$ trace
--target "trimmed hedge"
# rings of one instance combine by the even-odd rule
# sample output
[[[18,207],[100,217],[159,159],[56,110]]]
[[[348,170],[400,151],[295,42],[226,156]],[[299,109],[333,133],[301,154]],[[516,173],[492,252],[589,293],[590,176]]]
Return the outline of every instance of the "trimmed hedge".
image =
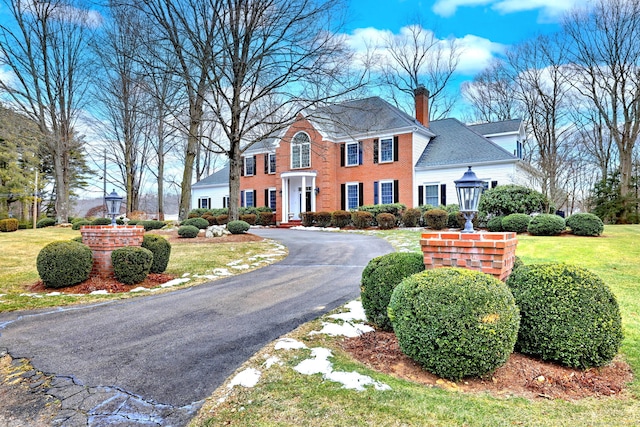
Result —
[[[491,372],[505,363],[512,352],[516,341],[520,317],[513,297],[506,285],[494,277],[477,271],[458,268],[439,268],[418,273],[403,280],[394,290],[389,304],[388,313],[402,351],[429,371],[444,378],[455,380],[470,376],[481,376]]]
[[[110,218],[106,218],[102,217],[100,218],[95,218],[95,219],[91,221],[91,225],[111,225],[112,222]]]
[[[145,231],[148,231],[157,229],[161,229],[166,225],[163,221],[153,220],[143,220],[145,221],[140,221],[136,224],[138,225],[142,225],[144,227]]]
[[[4,219],[0,220],[0,232],[13,232],[18,230],[19,226],[19,222],[17,219],[13,218],[6,218],[8,219]]]
[[[247,222],[239,220],[234,220],[236,221],[232,221],[227,224],[227,228],[231,234],[241,234],[245,233],[250,229],[250,225]]]
[[[168,240],[160,236],[151,234],[145,234],[141,246],[142,247],[151,251],[153,255],[153,261],[149,271],[152,273],[163,273],[166,269],[169,261],[171,250],[171,245]]]
[[[268,212],[264,211],[258,213],[258,218],[257,223],[261,225],[267,226],[270,225],[275,224],[275,213],[273,212]]]
[[[549,199],[541,193],[533,189],[522,186],[510,184],[511,185],[500,185],[484,191],[481,197],[479,205],[479,210],[485,212],[489,215],[502,215],[507,216],[511,214],[518,213],[527,214],[548,212]]]
[[[401,219],[404,227],[414,227],[418,226],[422,215],[422,213],[419,209],[411,208],[406,210],[402,213],[402,217]]]
[[[78,220],[80,221],[75,221],[72,226],[72,229],[75,230],[80,230],[82,226],[88,225],[92,225],[92,221],[84,220]]]
[[[243,215],[239,215],[239,220],[247,222],[250,225],[255,225],[257,220],[257,215],[255,214],[241,214]]]
[[[39,220],[36,224],[36,228],[42,228],[54,226],[56,225],[56,220],[53,218],[47,217]]]
[[[228,215],[226,214],[221,214],[216,216],[216,221],[218,224],[219,225],[225,225],[228,223],[229,219]]]
[[[502,220],[502,225],[503,231],[510,232],[522,233],[526,232],[529,224],[531,220],[530,216],[526,214],[512,214],[505,216]]]
[[[448,218],[448,214],[445,210],[439,209],[430,209],[424,213],[424,220],[427,226],[432,229],[437,230],[441,230],[445,228],[447,224]]]
[[[315,225],[315,212],[302,212],[301,214],[300,212],[300,217],[302,226],[309,227],[311,227]]]
[[[179,227],[177,232],[180,237],[185,238],[194,238],[198,236],[200,230],[195,226],[191,225],[185,225]]]
[[[502,221],[504,217],[505,216],[494,216],[494,217],[490,219],[487,223],[487,227],[488,231],[493,232],[500,232],[504,231],[502,225]]]
[[[561,217],[554,214],[540,214],[533,217],[528,225],[527,230],[531,235],[540,236],[551,236],[559,234],[566,229],[565,220]]]
[[[570,216],[566,219],[566,226],[570,229],[572,234],[580,236],[600,236],[604,230],[604,225],[601,219],[596,215],[589,213],[578,213]]]
[[[388,331],[394,330],[387,314],[387,308],[394,288],[405,278],[414,274],[425,270],[423,253],[394,252],[374,258],[369,262],[363,271],[360,288],[362,303],[368,322],[380,329]]]
[[[128,285],[139,283],[145,280],[150,270],[153,260],[153,254],[148,248],[128,246],[112,250],[111,257],[115,278],[120,282]]]
[[[373,214],[367,211],[353,211],[352,214],[352,221],[355,227],[359,229],[364,229],[369,227],[373,225],[374,221]]]
[[[205,229],[209,226],[209,222],[205,219],[200,217],[195,217],[197,218],[189,218],[185,220],[181,223],[181,226],[188,226],[188,225],[197,227],[199,229]]]
[[[314,225],[317,227],[327,227],[331,225],[331,222],[332,216],[331,212],[323,211],[319,211],[321,212],[316,212],[314,216]]]
[[[387,213],[382,213],[377,215],[376,220],[380,229],[383,230],[387,230],[392,229],[395,227],[396,223],[396,218],[393,214]]]
[[[573,265],[549,263],[545,264],[523,265],[514,270],[507,281],[520,309],[522,317],[516,348],[521,352],[569,366],[583,369],[595,366],[602,366],[610,362],[617,353],[623,338],[620,312],[615,296],[604,282],[596,275],[585,269]]]
[[[60,288],[77,284],[82,282],[88,279],[92,269],[93,257],[91,249],[87,246],[76,241],[60,241],[50,243],[41,249],[37,257],[36,264],[39,275],[46,287],[53,288]]]
[[[351,213],[347,211],[343,210],[337,210],[331,213],[331,225],[335,227],[342,228],[348,226],[351,222]]]

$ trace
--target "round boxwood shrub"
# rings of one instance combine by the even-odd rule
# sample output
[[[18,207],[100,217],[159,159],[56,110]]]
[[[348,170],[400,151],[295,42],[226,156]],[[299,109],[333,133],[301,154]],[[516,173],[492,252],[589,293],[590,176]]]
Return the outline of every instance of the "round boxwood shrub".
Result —
[[[162,221],[154,220],[143,220],[145,221],[140,221],[136,224],[138,225],[142,225],[146,231],[154,230],[163,228],[166,224]]]
[[[501,215],[505,216],[516,213],[521,213],[526,214],[548,212],[548,207],[550,203],[547,197],[535,190],[522,186],[510,184],[511,185],[500,185],[484,191],[481,197],[479,205],[479,210],[490,215]]]
[[[144,281],[149,273],[153,260],[153,253],[146,248],[129,246],[123,247],[113,250],[111,257],[115,278],[122,283],[131,285]]]
[[[88,279],[92,269],[93,257],[91,249],[87,246],[76,241],[61,241],[50,243],[40,250],[36,262],[39,275],[46,287],[53,288],[58,288],[75,285]]]
[[[393,229],[395,226],[396,222],[396,218],[393,214],[387,213],[381,213],[376,216],[376,220],[380,229],[382,230],[386,230]]]
[[[258,223],[265,226],[271,225],[275,223],[275,213],[270,211],[261,211],[263,212],[259,212],[258,217],[257,223]]]
[[[348,226],[351,222],[351,213],[347,211],[343,210],[337,210],[332,212],[331,225],[335,227],[342,228]]]
[[[504,217],[505,216],[494,216],[494,217],[490,219],[487,223],[487,227],[488,231],[493,232],[500,232],[504,231],[502,227],[502,221]]]
[[[409,208],[402,213],[401,219],[404,227],[415,227],[419,225],[420,217],[421,219],[422,214],[420,210],[415,208]]]
[[[181,223],[181,226],[184,226],[189,225],[197,227],[199,229],[205,229],[209,226],[209,222],[205,219],[200,217],[195,217],[197,218],[191,218],[187,219]]]
[[[502,220],[502,225],[503,231],[510,232],[522,233],[526,232],[529,224],[531,220],[530,216],[526,214],[512,214],[505,216]]]
[[[198,236],[200,230],[196,227],[192,225],[183,225],[178,228],[178,235],[183,238],[194,238]]]
[[[448,218],[448,214],[445,210],[439,209],[430,209],[425,212],[424,216],[424,220],[427,226],[432,229],[436,230],[440,230],[445,228],[447,224]]]
[[[145,234],[143,238],[142,247],[151,251],[153,255],[153,261],[149,271],[152,273],[163,273],[166,269],[169,261],[171,250],[171,244],[163,237],[151,234]]]
[[[513,270],[520,267],[524,265],[524,262],[522,261],[520,257],[516,256],[515,255],[514,260]]]
[[[551,236],[559,234],[566,229],[565,220],[561,217],[554,214],[540,214],[533,217],[529,223],[527,230],[531,235],[540,236]]]
[[[315,212],[313,212],[307,211],[309,212],[304,212],[300,213],[300,217],[302,226],[307,227],[311,227],[315,225]]]
[[[440,268],[422,272],[406,278],[393,291],[389,305],[388,313],[402,351],[432,373],[451,380],[457,380],[469,376],[481,376],[491,372],[505,363],[512,352],[516,341],[520,317],[513,297],[507,286],[496,278],[478,271],[456,268]]]
[[[250,229],[250,225],[247,222],[239,220],[234,220],[236,221],[231,221],[227,224],[227,228],[231,234],[241,234],[245,233]]]
[[[316,212],[314,217],[315,223],[313,224],[317,227],[327,227],[331,225],[331,212],[323,211],[319,211],[321,212]]]
[[[243,214],[239,216],[239,219],[246,222],[250,225],[255,225],[257,220],[257,215],[255,214]]]
[[[74,230],[80,230],[82,226],[88,225],[92,225],[92,221],[85,220],[81,220],[73,223],[72,228]]]
[[[216,216],[216,221],[218,225],[226,225],[228,222],[228,215],[226,214],[221,214]]]
[[[604,229],[604,225],[601,219],[596,215],[589,213],[578,213],[570,216],[566,219],[566,226],[571,229],[572,234],[580,236],[597,236],[601,235]]]
[[[17,219],[13,218],[8,218],[4,219],[0,219],[0,232],[13,232],[18,230],[19,226],[19,222]]]
[[[596,275],[580,267],[564,264],[533,264],[522,266],[514,270],[507,281],[521,311],[522,319],[516,347],[518,351],[572,367],[585,368],[604,365],[611,361],[617,353],[623,338],[619,308],[615,297],[606,284]]]
[[[106,218],[102,217],[100,218],[95,218],[92,222],[91,220],[91,225],[111,225],[112,222],[110,218]]]
[[[373,225],[374,219],[372,212],[362,211],[353,211],[352,214],[352,221],[355,227],[359,229],[364,229],[369,227]]]
[[[403,253],[395,252],[374,258],[367,265],[363,271],[361,282],[361,300],[368,322],[380,329],[392,332],[392,326],[387,314],[387,309],[393,290],[404,278],[425,270],[423,253]]]
[[[54,218],[46,217],[37,221],[36,226],[38,228],[42,228],[54,226],[56,224],[56,220]]]

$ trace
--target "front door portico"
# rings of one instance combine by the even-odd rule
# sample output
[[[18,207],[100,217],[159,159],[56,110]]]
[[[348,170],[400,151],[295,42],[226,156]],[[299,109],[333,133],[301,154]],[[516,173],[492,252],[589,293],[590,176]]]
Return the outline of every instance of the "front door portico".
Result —
[[[300,213],[304,212],[316,210],[316,181],[317,171],[306,171],[304,172],[285,172],[281,174],[282,186],[282,213],[281,222],[286,223],[292,220],[297,220],[301,219]]]

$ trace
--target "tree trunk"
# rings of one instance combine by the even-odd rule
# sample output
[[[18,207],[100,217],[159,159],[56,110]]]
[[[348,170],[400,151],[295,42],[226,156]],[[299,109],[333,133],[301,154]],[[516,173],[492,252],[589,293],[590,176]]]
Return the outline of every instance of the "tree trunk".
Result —
[[[229,165],[229,205],[228,209],[229,220],[237,220],[239,217],[240,195],[240,181],[242,162],[239,150],[233,150],[230,152]]]

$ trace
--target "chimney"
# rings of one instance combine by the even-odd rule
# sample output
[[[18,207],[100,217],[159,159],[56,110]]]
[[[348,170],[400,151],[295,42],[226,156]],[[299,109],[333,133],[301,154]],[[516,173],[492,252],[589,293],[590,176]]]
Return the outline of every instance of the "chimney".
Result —
[[[429,92],[423,85],[419,85],[415,90],[414,88],[415,106],[415,116],[418,121],[426,127],[429,127]]]

